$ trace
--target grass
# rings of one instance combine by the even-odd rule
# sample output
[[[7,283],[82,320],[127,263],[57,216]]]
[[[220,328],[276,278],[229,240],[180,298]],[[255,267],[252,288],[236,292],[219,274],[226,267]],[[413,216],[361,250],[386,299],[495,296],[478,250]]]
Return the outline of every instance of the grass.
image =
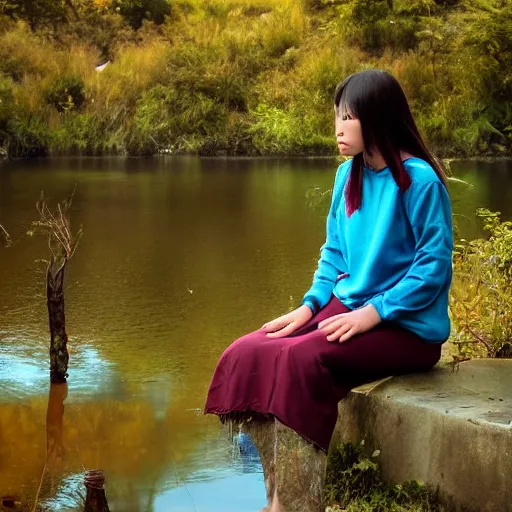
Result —
[[[11,156],[58,154],[152,154],[161,150],[208,155],[335,155],[331,99],[336,84],[349,74],[371,66],[391,70],[403,84],[421,128],[434,150],[444,156],[509,155],[512,141],[512,111],[507,108],[508,59],[504,56],[511,38],[501,28],[512,15],[507,7],[485,6],[486,0],[474,5],[471,0],[457,0],[452,7],[437,8],[427,14],[420,5],[395,1],[394,11],[387,11],[387,2],[375,2],[375,11],[360,9],[361,0],[327,4],[311,0],[305,3],[273,0],[178,0],[172,4],[170,14],[161,25],[145,20],[137,31],[111,8],[111,2],[102,0],[89,7],[83,4],[78,17],[69,15],[67,22],[55,29],[44,27],[33,31],[25,21],[0,17],[0,94],[11,98],[0,113],[0,143]],[[61,89],[66,108],[48,100],[49,92],[70,81],[80,82],[85,102]],[[488,55],[489,42],[476,29],[493,35],[492,47],[503,51]],[[377,27],[374,35],[365,30],[365,22]],[[100,73],[94,68],[108,60],[110,64]]]
[[[329,453],[325,492],[326,512],[444,512],[444,508],[440,505],[435,494],[420,481],[411,481],[396,485],[386,483],[382,481],[378,466],[378,458],[380,454],[378,449],[369,456],[363,443],[357,446],[350,443],[342,443]]]

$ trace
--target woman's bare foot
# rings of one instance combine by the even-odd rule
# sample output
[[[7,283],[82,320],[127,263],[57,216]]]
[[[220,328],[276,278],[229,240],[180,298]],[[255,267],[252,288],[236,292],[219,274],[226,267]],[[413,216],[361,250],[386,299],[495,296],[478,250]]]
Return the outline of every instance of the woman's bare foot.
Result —
[[[274,493],[274,498],[273,496],[272,502],[269,509],[268,508],[268,512],[284,512],[284,511],[279,501],[277,493],[277,488]]]

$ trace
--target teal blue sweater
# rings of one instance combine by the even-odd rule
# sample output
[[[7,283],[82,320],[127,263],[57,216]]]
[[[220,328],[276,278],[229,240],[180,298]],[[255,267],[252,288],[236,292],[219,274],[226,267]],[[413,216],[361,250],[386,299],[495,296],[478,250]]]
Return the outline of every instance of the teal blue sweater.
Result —
[[[453,246],[451,206],[447,190],[429,164],[420,158],[409,158],[403,163],[413,182],[405,193],[401,193],[388,167],[378,172],[364,168],[362,206],[349,218],[346,214],[344,192],[351,166],[351,160],[344,163],[338,169],[333,190],[331,206],[327,219],[327,233],[311,289],[306,294],[302,302],[315,311],[325,306],[333,294],[350,309],[356,309],[372,303],[382,320],[394,322],[414,332],[429,342],[443,342],[449,337],[448,295],[452,277],[452,252]]]

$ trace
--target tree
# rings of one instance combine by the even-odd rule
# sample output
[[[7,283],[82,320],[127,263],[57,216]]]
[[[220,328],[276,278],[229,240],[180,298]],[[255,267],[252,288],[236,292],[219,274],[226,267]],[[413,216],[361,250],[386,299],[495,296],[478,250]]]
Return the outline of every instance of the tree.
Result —
[[[40,218],[32,223],[34,230],[30,232],[39,231],[47,236],[50,256],[47,266],[46,278],[47,304],[49,317],[50,335],[50,379],[52,383],[61,383],[66,382],[69,356],[67,348],[67,336],[65,323],[64,290],[63,292],[65,268],[75,251],[82,235],[82,228],[74,235],[71,229],[69,211],[74,193],[59,204],[53,213],[49,208],[43,193],[36,205]]]
[[[27,22],[32,30],[49,25],[55,27],[59,24],[67,21],[66,8],[67,3],[63,0],[0,0],[0,13],[4,14],[15,20],[23,20]]]
[[[121,14],[132,28],[136,30],[141,27],[144,20],[150,20],[157,24],[162,24],[165,20],[165,16],[170,14],[171,8],[169,2],[166,0],[114,0],[113,6],[115,10]]]

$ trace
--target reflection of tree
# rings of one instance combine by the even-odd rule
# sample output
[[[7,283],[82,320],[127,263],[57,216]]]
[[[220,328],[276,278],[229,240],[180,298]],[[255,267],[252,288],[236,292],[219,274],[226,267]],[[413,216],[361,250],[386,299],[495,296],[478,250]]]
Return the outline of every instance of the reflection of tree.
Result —
[[[64,402],[68,394],[68,386],[66,382],[57,384],[51,384],[49,393],[46,417],[46,457],[38,489],[34,499],[32,510],[38,510],[42,496],[51,497],[56,493],[62,482],[63,477],[69,470],[65,469],[66,453],[63,442],[64,416]],[[85,473],[84,483],[86,490],[84,512],[109,512],[104,486],[105,479],[102,470],[90,470]],[[81,494],[78,494],[72,501],[80,501]]]
[[[68,385],[58,385],[50,389],[50,398],[46,412],[47,428],[46,440],[40,434],[44,429],[46,402],[38,398],[22,404],[0,404],[0,495],[11,495],[23,503],[32,505],[40,486],[39,502],[50,500],[58,494],[78,505],[83,502],[83,496],[66,487],[71,475],[83,474],[84,468],[103,468],[108,482],[108,498],[112,510],[148,510],[147,506],[154,498],[157,490],[182,484],[188,473],[196,468],[196,462],[190,458],[203,438],[200,434],[204,428],[204,419],[186,411],[186,400],[178,400],[176,407],[170,406],[162,416],[152,405],[142,401],[120,402],[108,399],[66,404],[65,418],[63,405]],[[177,467],[180,475],[176,475]]]
[[[68,388],[67,383],[62,383],[58,384],[51,384],[48,398],[48,402],[46,416],[46,456],[38,490],[34,500],[34,505],[33,510],[36,510],[41,493],[44,490],[52,493],[60,481],[62,470],[64,456],[63,437],[64,402],[68,393]]]
[[[66,382],[62,384],[51,384],[50,387],[46,420],[47,448],[47,454],[46,461],[47,465],[51,470],[58,469],[62,466],[64,452],[63,441],[64,402],[68,393],[68,386]]]
[[[109,512],[109,507],[108,505],[104,487],[105,481],[105,477],[103,471],[99,470],[91,470],[86,472],[84,481],[87,491],[85,501],[84,512]]]

